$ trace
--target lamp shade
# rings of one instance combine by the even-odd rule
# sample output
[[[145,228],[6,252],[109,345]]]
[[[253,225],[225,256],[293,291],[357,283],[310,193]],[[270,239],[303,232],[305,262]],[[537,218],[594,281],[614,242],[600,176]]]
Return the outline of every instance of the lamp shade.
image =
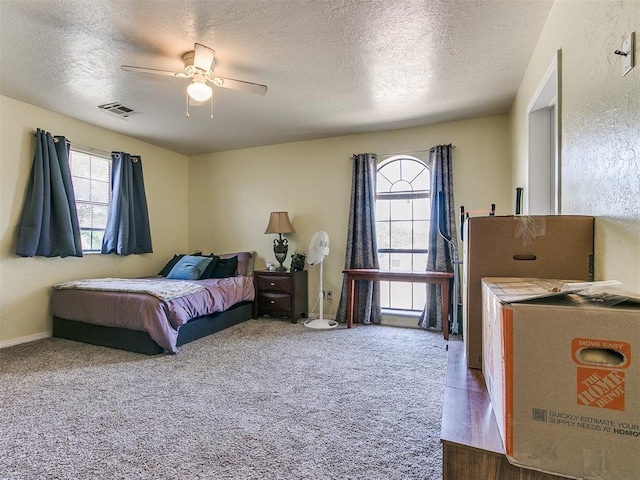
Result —
[[[273,234],[296,233],[291,223],[287,212],[271,212],[269,222],[264,234]]]

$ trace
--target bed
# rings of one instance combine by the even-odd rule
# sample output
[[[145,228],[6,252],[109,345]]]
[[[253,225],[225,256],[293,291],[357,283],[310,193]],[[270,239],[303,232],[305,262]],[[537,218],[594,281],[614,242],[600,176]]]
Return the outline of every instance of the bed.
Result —
[[[253,278],[254,252],[236,252],[219,255],[183,254],[174,256],[161,271],[158,276],[133,279],[108,278],[71,281],[54,285],[51,300],[51,309],[53,316],[53,336],[103,346],[152,355],[164,352],[176,355],[180,346],[252,318],[255,293]],[[186,260],[199,266],[191,269],[182,267]]]

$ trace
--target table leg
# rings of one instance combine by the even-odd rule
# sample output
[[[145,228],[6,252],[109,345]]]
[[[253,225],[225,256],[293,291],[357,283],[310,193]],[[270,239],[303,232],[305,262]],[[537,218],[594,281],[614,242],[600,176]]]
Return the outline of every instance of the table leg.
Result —
[[[357,324],[359,321],[358,315],[359,313],[359,289],[360,283],[361,282],[356,279],[354,279],[353,295],[353,299],[354,299],[352,304],[353,312],[353,322]]]
[[[442,313],[443,317],[442,321],[443,325],[443,331],[444,339],[448,341],[449,335],[449,280],[447,279],[440,282],[441,287],[442,301]]]
[[[352,328],[353,318],[353,303],[354,305],[353,296],[353,291],[355,282],[353,278],[347,274],[346,276],[347,288],[347,328]]]

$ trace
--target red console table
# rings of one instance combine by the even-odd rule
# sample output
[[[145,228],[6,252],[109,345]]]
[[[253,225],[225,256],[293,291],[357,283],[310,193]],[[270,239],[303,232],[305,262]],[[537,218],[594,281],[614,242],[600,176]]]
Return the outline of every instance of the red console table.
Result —
[[[437,284],[441,286],[442,300],[443,328],[444,338],[448,340],[449,332],[449,293],[450,283],[453,278],[453,273],[445,272],[436,272],[426,271],[422,272],[404,271],[390,271],[375,269],[347,269],[342,272],[346,275],[347,289],[347,328],[351,328],[358,309],[357,301],[358,295],[358,280],[371,281],[412,282],[430,284]]]

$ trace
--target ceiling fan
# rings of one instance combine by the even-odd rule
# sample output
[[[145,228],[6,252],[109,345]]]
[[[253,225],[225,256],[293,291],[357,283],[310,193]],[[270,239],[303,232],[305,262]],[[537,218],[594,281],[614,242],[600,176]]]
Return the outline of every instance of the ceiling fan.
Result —
[[[204,45],[195,42],[193,50],[184,54],[182,58],[185,66],[183,72],[175,72],[149,68],[126,65],[120,67],[125,71],[171,76],[179,78],[192,78],[191,82],[187,87],[187,118],[188,116],[189,99],[201,103],[211,99],[212,118],[213,116],[213,93],[210,83],[215,86],[264,96],[267,92],[267,86],[260,84],[228,78],[214,76],[215,56],[215,51]]]

